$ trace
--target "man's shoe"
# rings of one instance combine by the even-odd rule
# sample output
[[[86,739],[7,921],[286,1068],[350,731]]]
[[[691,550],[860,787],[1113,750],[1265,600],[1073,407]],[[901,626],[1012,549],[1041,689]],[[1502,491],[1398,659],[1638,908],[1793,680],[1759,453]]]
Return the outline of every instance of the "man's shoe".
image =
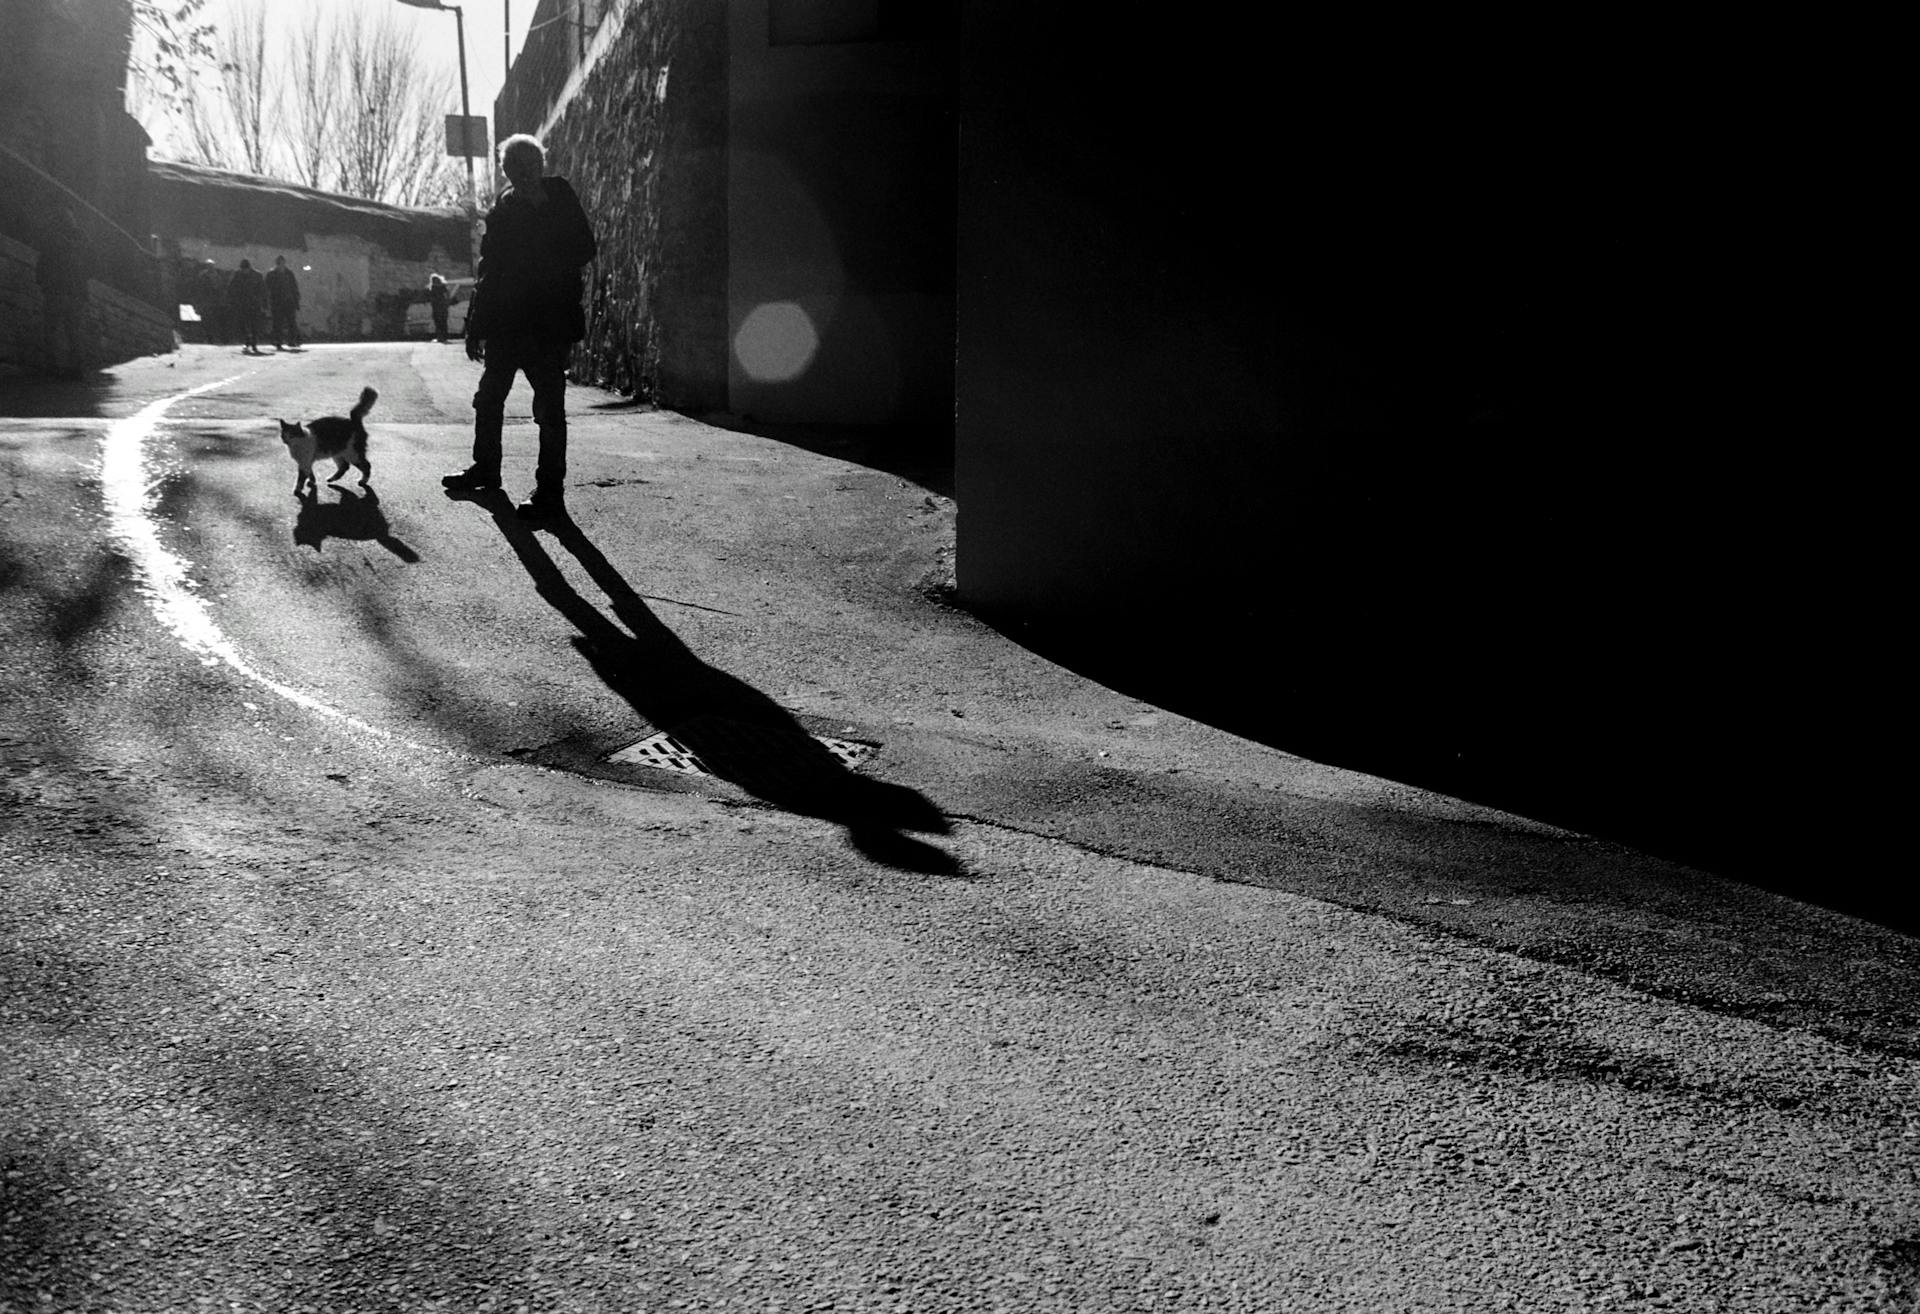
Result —
[[[558,498],[536,494],[516,507],[516,515],[523,521],[548,521],[564,517],[565,513],[564,503]]]
[[[498,473],[489,473],[470,466],[468,469],[444,475],[441,481],[444,487],[450,490],[476,492],[500,489],[501,479]]]

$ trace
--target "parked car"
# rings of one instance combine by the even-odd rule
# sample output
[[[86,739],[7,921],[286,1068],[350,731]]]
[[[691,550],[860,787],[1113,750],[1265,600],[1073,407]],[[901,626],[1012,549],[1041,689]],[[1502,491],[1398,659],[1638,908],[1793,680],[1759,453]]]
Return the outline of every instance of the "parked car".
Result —
[[[471,278],[446,279],[449,291],[448,332],[451,338],[463,338],[467,314],[476,280]],[[433,338],[434,329],[431,305],[424,299],[425,294],[423,290],[415,295],[421,297],[407,306],[404,331],[408,338]]]

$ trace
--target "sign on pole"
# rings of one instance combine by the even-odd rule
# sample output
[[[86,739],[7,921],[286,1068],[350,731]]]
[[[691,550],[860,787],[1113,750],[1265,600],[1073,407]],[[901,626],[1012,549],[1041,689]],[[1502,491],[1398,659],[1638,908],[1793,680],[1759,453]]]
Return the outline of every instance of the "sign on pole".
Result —
[[[485,159],[488,155],[489,125],[486,117],[450,114],[445,117],[446,152],[449,156]]]

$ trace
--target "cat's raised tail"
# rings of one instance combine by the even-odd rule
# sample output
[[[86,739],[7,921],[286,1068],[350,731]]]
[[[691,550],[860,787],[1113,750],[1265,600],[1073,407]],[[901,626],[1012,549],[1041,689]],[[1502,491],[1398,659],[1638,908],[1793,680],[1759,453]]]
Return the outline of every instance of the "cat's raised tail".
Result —
[[[363,387],[358,403],[350,413],[350,417],[357,422],[371,409],[378,397],[376,390],[371,387]]]

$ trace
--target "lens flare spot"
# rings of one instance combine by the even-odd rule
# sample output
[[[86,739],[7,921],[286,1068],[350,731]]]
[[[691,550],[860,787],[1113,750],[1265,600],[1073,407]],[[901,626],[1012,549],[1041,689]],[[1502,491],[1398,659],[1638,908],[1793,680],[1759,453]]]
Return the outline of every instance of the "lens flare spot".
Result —
[[[734,350],[741,367],[754,381],[774,383],[792,381],[808,369],[820,345],[819,335],[808,313],[796,302],[782,301],[759,304],[745,318],[735,336]]]

